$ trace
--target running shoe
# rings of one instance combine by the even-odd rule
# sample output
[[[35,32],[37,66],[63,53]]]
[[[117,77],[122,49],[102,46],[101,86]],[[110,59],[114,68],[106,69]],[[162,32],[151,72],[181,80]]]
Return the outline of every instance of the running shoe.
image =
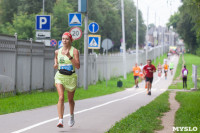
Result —
[[[74,119],[74,115],[70,115],[70,118],[68,122],[68,126],[71,127],[73,126],[75,122]]]
[[[62,128],[63,128],[63,121],[61,120],[59,120],[59,124],[58,122],[57,127]]]
[[[150,92],[149,90],[148,95],[151,95],[151,91]]]

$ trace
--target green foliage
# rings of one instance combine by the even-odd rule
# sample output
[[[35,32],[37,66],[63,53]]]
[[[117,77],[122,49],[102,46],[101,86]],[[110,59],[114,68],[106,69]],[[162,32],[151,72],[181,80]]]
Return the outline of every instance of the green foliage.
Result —
[[[167,27],[170,28],[170,26],[173,26],[174,29],[178,28],[177,27],[177,23],[179,22],[180,18],[179,19],[180,13],[179,12],[175,12],[177,13],[173,13],[175,14],[171,16],[168,23],[167,22]]]
[[[18,34],[18,38],[27,40],[27,39],[31,38],[35,36],[35,14],[33,14],[29,15],[20,13],[19,15],[14,15],[14,17],[13,24],[12,24],[8,22],[5,25],[1,26],[1,32],[5,34],[10,33],[8,34],[14,35],[14,33],[17,33]]]
[[[1,0],[0,3],[0,24],[3,24],[9,22],[7,23],[11,23],[13,19],[14,15],[17,11],[18,4],[19,0]]]
[[[183,5],[179,8],[179,11],[172,16],[170,17],[170,21],[167,25],[169,28],[169,26],[173,26],[185,43],[186,49],[188,49],[190,53],[195,54],[199,54],[200,40],[200,20],[199,22],[200,14],[200,1],[198,0],[182,0]]]
[[[30,1],[32,0],[15,0],[14,2],[11,0],[0,0],[0,33],[12,35],[16,32],[18,33],[18,38],[20,39],[35,38],[35,19],[34,15],[42,14],[42,1],[40,0]],[[101,35],[101,40],[109,38],[113,41],[114,45],[113,50],[118,52],[121,45],[120,40],[122,38],[121,9],[121,1],[111,0],[88,0],[88,11],[89,23],[94,21],[98,23],[100,28],[97,34]],[[77,12],[78,4],[78,0],[53,0],[49,1],[45,0],[45,15],[51,15],[51,34],[53,39],[60,40],[62,35],[64,31],[69,31],[71,27],[68,26],[68,13]],[[136,8],[132,0],[124,0],[125,10],[125,25],[126,45],[127,49],[135,47],[136,37]],[[142,16],[142,14],[139,10],[139,46],[144,44],[146,28]],[[73,46],[80,50],[81,53],[83,53],[84,47],[83,47],[84,39],[83,35],[82,38],[73,42]],[[99,50],[95,50],[96,53],[104,51],[102,48]],[[84,31],[84,21],[83,21],[81,29]],[[84,14],[83,15],[82,20],[84,20]],[[21,22],[26,22],[24,27],[24,23]],[[6,10],[10,8],[12,10]],[[19,22],[18,24],[15,22]]]

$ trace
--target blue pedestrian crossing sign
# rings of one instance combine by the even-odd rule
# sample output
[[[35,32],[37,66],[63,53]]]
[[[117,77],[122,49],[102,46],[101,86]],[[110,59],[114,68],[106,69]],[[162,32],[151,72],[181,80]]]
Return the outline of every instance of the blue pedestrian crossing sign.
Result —
[[[100,49],[101,35],[88,35],[88,49]]]
[[[82,26],[82,22],[81,17],[82,19],[81,14],[82,13],[70,13],[69,12],[68,17],[69,23],[68,21],[69,26]]]
[[[58,48],[59,50],[62,46],[63,47],[62,41],[60,39],[58,42]]]
[[[51,16],[49,15],[37,15],[36,18],[36,30],[51,30]]]
[[[91,22],[93,23],[90,23],[88,28],[91,33],[95,33],[98,32],[99,28],[99,25],[95,22]]]

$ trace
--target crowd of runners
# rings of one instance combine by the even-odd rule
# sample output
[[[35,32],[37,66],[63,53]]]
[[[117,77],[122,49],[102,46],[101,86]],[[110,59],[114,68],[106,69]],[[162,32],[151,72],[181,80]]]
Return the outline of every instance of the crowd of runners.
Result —
[[[144,66],[141,62],[140,66],[138,66],[137,62],[133,68],[133,74],[135,82],[135,87],[138,88],[139,88],[138,83],[139,77],[141,81],[142,82],[145,78],[145,89],[147,89],[147,95],[151,95],[151,91],[153,79],[153,73],[157,72],[156,71],[156,67],[150,62],[153,62],[149,59],[148,61],[147,59],[147,64],[145,65]],[[158,66],[157,67],[158,77],[161,77],[163,72],[165,76],[165,80],[167,80],[167,75],[170,70],[170,74],[173,75],[174,63],[171,61],[168,66],[168,62],[170,59],[169,55],[168,54],[168,58],[163,61],[164,62],[163,65],[159,62]]]

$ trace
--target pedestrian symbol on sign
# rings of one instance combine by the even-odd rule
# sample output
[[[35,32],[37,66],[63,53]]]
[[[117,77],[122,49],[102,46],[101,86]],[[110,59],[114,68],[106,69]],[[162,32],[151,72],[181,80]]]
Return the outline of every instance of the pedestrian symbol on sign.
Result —
[[[90,46],[97,46],[97,44],[94,38],[93,38],[90,44]]]
[[[101,36],[99,35],[89,35],[88,38],[88,48],[91,49],[100,49],[100,41],[101,43],[100,39],[101,41]]]

